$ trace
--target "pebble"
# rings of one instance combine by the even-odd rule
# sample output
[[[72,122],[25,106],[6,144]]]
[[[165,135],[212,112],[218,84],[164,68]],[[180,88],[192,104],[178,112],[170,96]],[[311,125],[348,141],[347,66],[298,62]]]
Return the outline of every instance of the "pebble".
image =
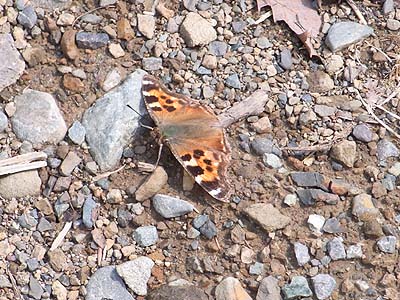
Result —
[[[400,28],[400,21],[398,20],[392,19],[388,19],[386,25],[386,27],[390,30],[394,31],[398,31]]]
[[[8,119],[6,114],[2,111],[0,111],[0,132],[3,132],[8,126]]]
[[[75,168],[79,165],[82,160],[75,152],[71,151],[70,151],[65,158],[62,163],[60,167],[60,173],[65,176],[70,176]]]
[[[232,88],[239,89],[241,88],[241,85],[238,74],[236,73],[227,77],[226,82],[225,80],[226,85]]]
[[[355,138],[360,141],[367,143],[371,142],[373,138],[373,133],[369,126],[368,125],[363,123],[363,124],[356,125],[353,129],[352,133]]]
[[[25,69],[25,63],[15,46],[14,40],[11,34],[0,34],[0,56],[3,60],[9,62],[6,64],[0,64],[0,92],[6,87],[10,85],[15,83],[22,74]]]
[[[138,29],[146,38],[151,39],[153,38],[155,30],[155,20],[154,16],[145,14],[147,15],[138,14],[137,17],[138,25]]]
[[[334,82],[330,76],[326,73],[322,71],[318,70],[318,71],[311,72],[307,78],[310,86],[309,88],[311,92],[322,93],[323,93],[327,92],[331,90],[335,87]]]
[[[89,151],[96,162],[103,171],[112,169],[118,165],[122,156],[123,151],[129,144],[132,136],[139,127],[138,120],[140,117],[132,112],[127,106],[128,104],[137,111],[141,113],[146,110],[141,103],[141,80],[145,72],[142,70],[138,69],[130,74],[122,84],[108,92],[102,97],[96,100],[95,104],[85,111],[82,120],[82,124],[86,130],[86,140],[89,146]],[[102,131],[101,135],[97,134]]]
[[[76,59],[79,55],[79,50],[76,44],[76,40],[75,39],[76,35],[76,31],[72,29],[67,29],[64,33],[61,39],[60,45],[63,53],[66,57],[72,60]]]
[[[82,214],[82,219],[83,223],[86,227],[87,228],[92,228],[95,220],[93,218],[95,209],[99,206],[98,205],[94,200],[92,196],[91,195],[87,197],[86,197],[85,201],[83,205]]]
[[[103,47],[107,45],[109,41],[109,36],[105,33],[94,33],[81,31],[76,34],[76,43],[79,48],[88,49],[97,49]]]
[[[233,31],[233,32],[237,33],[241,33],[246,27],[247,26],[247,22],[242,20],[237,20],[239,21],[233,21],[231,24]]]
[[[231,277],[227,277],[219,283],[215,290],[215,299],[218,300],[253,300],[243,288],[240,283],[238,279]]]
[[[333,54],[328,60],[325,66],[327,73],[332,75],[334,74],[343,68],[344,64],[344,62],[342,56]]]
[[[315,294],[317,298],[317,299],[321,300],[329,298],[332,294],[336,287],[336,283],[335,279],[331,276],[327,274],[319,274],[311,278],[312,283]]]
[[[115,58],[120,58],[126,55],[124,50],[119,43],[111,43],[108,47],[108,49],[111,55]]]
[[[124,18],[122,18],[117,21],[117,37],[120,39],[128,41],[132,40],[135,36],[135,33],[132,28],[128,19]]]
[[[41,191],[41,185],[42,183],[37,171],[35,170],[31,170],[12,174],[10,175],[0,177],[0,196],[6,199],[17,198],[39,195]]]
[[[134,230],[133,236],[136,242],[142,247],[147,247],[155,244],[158,240],[158,235],[157,228],[154,226],[142,226]]]
[[[165,195],[161,194],[156,194],[152,199],[152,203],[154,208],[162,217],[167,218],[172,218],[181,216],[189,213],[194,210],[194,206],[188,202],[180,199]]]
[[[377,145],[377,152],[376,154],[379,161],[386,161],[387,158],[392,157],[399,157],[400,153],[397,147],[390,141],[382,139],[382,140],[379,141]]]
[[[331,158],[344,165],[349,168],[353,167],[357,157],[357,149],[356,142],[352,141],[345,140],[343,141],[338,143],[333,146],[330,153]]]
[[[35,143],[43,143],[47,142],[52,143],[56,143],[62,140],[66,134],[67,128],[62,116],[53,96],[47,93],[29,89],[27,89],[23,94],[15,97],[16,111],[11,120],[15,134],[22,140],[26,140]]]
[[[381,252],[392,254],[396,252],[396,248],[397,238],[394,236],[387,236],[380,238],[377,243],[377,245],[380,251],[383,251]]]
[[[59,280],[55,280],[52,284],[52,294],[54,295],[57,300],[67,300],[67,295],[68,291],[67,290],[62,284]]]
[[[379,210],[374,206],[371,195],[369,195],[364,193],[359,195],[358,195],[353,198],[352,209],[352,214],[357,217],[361,220],[366,220],[370,218],[371,217],[375,217],[379,214]]]
[[[295,243],[294,244],[294,250],[298,265],[301,266],[302,266],[309,262],[311,258],[310,257],[308,247],[301,243],[297,242]]]
[[[184,8],[185,8],[189,11],[194,12],[197,10],[196,7],[199,1],[197,0],[183,0],[183,4]]]
[[[270,42],[268,38],[264,37],[259,37],[258,39],[257,37],[256,43],[257,47],[263,50],[264,49],[265,49],[269,48],[273,46],[271,42]]]
[[[74,122],[68,131],[68,136],[72,142],[78,145],[80,145],[84,142],[86,133],[86,131],[82,124],[78,121],[74,121]]]
[[[291,207],[295,206],[298,201],[298,198],[296,194],[289,194],[285,196],[284,201],[285,204]]]
[[[287,284],[282,287],[282,291],[284,296],[284,299],[290,300],[291,299],[295,299],[299,297],[307,297],[312,296],[312,292],[310,289],[306,278],[302,276],[293,276],[290,284]]]
[[[162,69],[162,62],[163,64],[162,58],[158,57],[148,57],[142,59],[142,65],[144,70],[149,71],[154,71]]]
[[[133,300],[135,299],[128,291],[125,286],[124,282],[117,272],[115,266],[107,266],[97,269],[96,271],[90,278],[89,282],[86,286],[87,293],[85,299],[86,300],[112,299],[113,300]]]
[[[28,295],[35,299],[36,299],[40,300],[44,292],[44,290],[36,278],[31,275],[29,278],[29,291]]]
[[[138,295],[143,296],[147,296],[147,283],[151,277],[151,273],[154,263],[150,258],[142,256],[133,260],[126,262],[116,266],[116,270],[118,275],[122,277],[124,281],[132,291]]]
[[[255,222],[259,224],[262,228],[268,232],[272,232],[281,229],[285,228],[290,222],[290,218],[280,213],[280,211],[271,204],[259,203],[249,205],[244,211],[249,217],[251,219]]]
[[[23,10],[18,13],[18,15],[17,19],[20,24],[27,29],[31,29],[36,25],[37,21],[37,15],[33,6],[31,5],[26,5]]]
[[[202,300],[207,300],[209,299],[207,295],[203,290],[188,283],[170,282],[168,285],[163,285],[150,292],[148,296],[148,300],[168,300],[172,299],[177,300],[187,300],[191,299]],[[180,281],[179,279],[175,281]]]
[[[39,47],[34,47],[36,48],[31,47],[26,49],[22,52],[22,55],[26,62],[28,63],[29,67],[33,67],[38,65],[46,61],[46,53],[43,48]]]
[[[216,236],[218,231],[217,230],[216,225],[209,219],[207,219],[205,223],[199,228],[200,233],[209,239],[211,239]]]
[[[150,198],[156,194],[167,182],[168,178],[168,176],[164,169],[160,166],[158,166],[142,185],[139,187],[135,193],[135,199],[140,202]]]
[[[337,218],[330,218],[328,219],[327,219],[323,227],[323,231],[329,233],[333,234],[334,233],[339,233],[343,232],[343,228],[342,228],[340,223]]]
[[[255,262],[254,264],[250,265],[249,270],[249,274],[252,275],[261,275],[263,273],[264,269],[264,264],[259,262]]]
[[[120,84],[121,80],[122,80],[120,72],[118,69],[119,68],[113,68],[112,70],[108,72],[104,81],[102,84],[102,86],[103,90],[107,92],[109,91]]]
[[[392,12],[393,10],[394,12],[394,1],[392,0],[385,0],[383,4],[383,5],[382,9],[384,14],[386,15]]]
[[[37,228],[38,231],[42,233],[47,232],[45,231],[50,231],[54,230],[53,226],[46,218],[42,217],[43,218],[40,218]]]
[[[295,184],[300,187],[312,187],[324,189],[326,190],[326,186],[325,177],[319,173],[315,172],[292,172],[290,175]]]
[[[228,44],[224,42],[218,41],[212,41],[209,45],[209,54],[213,55],[217,57],[224,57],[225,55],[228,51]]]
[[[357,245],[359,244],[355,245],[350,245],[346,250],[347,255],[347,259],[361,258],[363,257],[363,253],[361,245]]]
[[[60,272],[64,271],[67,266],[67,258],[63,251],[60,249],[54,249],[56,250],[46,252],[51,266],[56,272]]]
[[[263,279],[260,283],[257,293],[256,300],[282,300],[281,294],[280,291],[281,291],[279,286],[278,281],[275,277],[271,276],[268,276]]]
[[[90,13],[83,16],[82,16],[81,20],[84,22],[95,25],[100,23],[103,19],[103,17],[95,14],[90,14]]]
[[[341,238],[336,237],[332,239],[327,243],[327,248],[329,255],[332,259],[332,260],[336,260],[345,259],[346,257],[346,253],[345,248],[343,244],[343,242]]]
[[[332,25],[329,30],[326,37],[325,42],[332,52],[340,51],[346,48],[350,45],[360,41],[368,37],[373,34],[373,30],[370,26],[360,24],[356,22],[339,22]]]
[[[283,164],[280,158],[274,154],[270,153],[265,153],[263,156],[263,163],[268,167],[270,167],[274,169],[278,169],[283,166]]]
[[[280,54],[280,58],[279,65],[286,70],[290,70],[291,69],[293,64],[293,61],[291,53],[292,52],[288,49],[286,48],[282,50]]]
[[[334,116],[336,112],[336,108],[325,105],[315,105],[314,108],[315,113],[321,118]]]
[[[256,122],[251,123],[251,129],[256,131],[256,132],[260,134],[265,133],[271,132],[273,128],[268,116],[259,118]]]
[[[12,288],[12,284],[11,283],[7,277],[7,276],[2,274],[1,276],[0,274],[0,288],[4,289],[5,288]]]
[[[67,26],[72,25],[75,19],[74,15],[69,13],[64,12],[58,17],[57,21],[57,25],[63,26]]]
[[[217,38],[217,34],[211,23],[198,14],[193,12],[189,12],[180,27],[180,33],[185,42],[188,47],[203,46],[208,44],[213,41]]]
[[[389,170],[387,171],[394,176],[398,177],[400,174],[400,162],[395,162],[392,167],[391,166]]]
[[[273,140],[266,138],[256,138],[251,142],[251,146],[254,151],[257,155],[262,156],[266,153],[272,153],[280,157],[281,157],[282,153],[282,152],[278,146]]]

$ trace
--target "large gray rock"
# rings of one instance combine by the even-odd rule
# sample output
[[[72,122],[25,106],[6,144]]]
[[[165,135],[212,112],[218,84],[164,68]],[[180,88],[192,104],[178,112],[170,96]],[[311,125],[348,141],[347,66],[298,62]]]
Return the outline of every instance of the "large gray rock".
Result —
[[[67,131],[67,127],[54,98],[50,94],[34,90],[28,89],[22,94],[15,97],[16,111],[14,115],[11,119],[13,130],[19,139],[28,141],[32,143],[57,143],[63,139]]]
[[[325,43],[330,49],[333,52],[339,51],[347,47],[352,44],[362,40],[373,34],[373,30],[371,27],[354,22],[340,22],[331,26],[328,32]]]
[[[25,68],[25,63],[15,46],[13,38],[10,34],[0,34],[0,55],[2,63],[0,65],[0,92],[6,87],[16,82],[17,80],[22,74]]]
[[[96,101],[96,103],[87,110],[83,116],[82,123],[86,130],[86,139],[93,157],[102,170],[109,170],[115,167],[118,163],[122,155],[124,149],[129,143],[132,136],[139,127],[139,121],[140,117],[127,106],[128,104],[140,113],[146,113],[141,93],[142,78],[146,73],[145,71],[138,69],[130,75],[127,78],[119,87],[115,88]]]
[[[152,201],[154,209],[162,216],[165,218],[171,218],[181,216],[186,214],[192,212],[194,208],[192,204],[191,204],[186,201],[166,195],[158,194],[153,197],[153,201]]]
[[[7,199],[16,198],[39,195],[41,190],[41,180],[36,170],[30,170],[32,171],[21,172],[5,176],[0,176],[0,196]]]
[[[122,279],[118,274],[114,266],[107,266],[99,269],[92,275],[86,287],[87,293],[85,300],[101,300],[105,299],[112,300],[133,300],[135,299],[128,291]]]

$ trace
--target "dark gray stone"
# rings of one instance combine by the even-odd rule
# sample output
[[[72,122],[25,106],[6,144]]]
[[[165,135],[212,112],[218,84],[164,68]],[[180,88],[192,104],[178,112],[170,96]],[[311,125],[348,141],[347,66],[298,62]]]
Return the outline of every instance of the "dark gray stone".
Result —
[[[204,223],[204,225],[200,227],[200,230],[201,234],[202,234],[209,239],[211,239],[215,236],[217,235],[217,229],[214,223],[209,219]]]
[[[37,21],[37,16],[34,7],[30,5],[27,5],[23,10],[19,12],[17,19],[20,24],[24,27],[28,29],[31,29],[36,25]]]
[[[286,48],[281,51],[279,64],[283,69],[288,70],[292,68],[293,62],[291,52],[289,49]]]
[[[336,219],[338,218],[329,218],[331,219],[327,219],[322,229],[323,229],[324,232],[331,233],[339,233],[343,232],[343,227],[342,229],[340,222]]]
[[[320,188],[326,190],[327,190],[324,183],[325,179],[324,176],[319,173],[315,172],[294,172],[290,174],[291,178],[295,183],[297,186],[302,187],[311,187]]]
[[[397,147],[391,141],[385,140],[380,140],[377,145],[377,156],[379,161],[386,161],[387,158],[392,157],[399,157],[400,153]]]
[[[84,224],[87,228],[92,228],[94,224],[93,215],[93,211],[97,208],[98,204],[96,203],[91,195],[89,195],[86,199],[83,206],[82,219],[82,220]]]
[[[232,88],[239,89],[241,88],[241,85],[238,74],[237,73],[230,75],[226,80],[226,85]]]
[[[79,48],[90,49],[97,49],[103,47],[107,45],[109,41],[109,36],[105,33],[94,33],[81,31],[76,34],[76,41],[77,45]]]
[[[355,138],[360,141],[368,143],[372,141],[373,135],[373,133],[369,126],[366,124],[359,124],[354,127],[352,133]]]

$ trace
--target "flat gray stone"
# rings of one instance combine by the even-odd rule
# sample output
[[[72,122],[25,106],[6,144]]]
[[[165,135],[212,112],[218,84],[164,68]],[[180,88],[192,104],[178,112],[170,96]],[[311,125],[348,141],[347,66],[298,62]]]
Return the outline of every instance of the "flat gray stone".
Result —
[[[217,36],[217,32],[213,27],[210,22],[198,14],[190,11],[187,15],[180,28],[180,33],[185,42],[189,47],[202,46],[209,44],[211,41],[216,40]]]
[[[280,288],[278,284],[278,280],[274,277],[273,276],[269,276],[265,278],[261,281],[257,294],[256,299],[257,300],[281,300],[282,298],[280,292]]]
[[[39,195],[41,191],[41,180],[36,170],[29,171],[16,173],[9,175],[0,177],[0,196],[7,199],[15,198],[19,198],[27,196],[32,196]]]
[[[282,289],[283,294],[285,299],[296,299],[299,297],[307,297],[312,296],[312,292],[309,287],[308,283],[305,277],[301,276],[294,276],[292,279],[290,284],[286,284]]]
[[[39,300],[44,292],[44,291],[40,284],[35,277],[31,276],[30,275],[29,286],[29,296],[30,296],[35,299]]]
[[[6,87],[16,82],[23,72],[25,68],[25,63],[19,52],[16,48],[11,34],[0,34],[0,56],[3,62],[6,62],[0,64],[0,92]]]
[[[299,266],[303,266],[304,265],[310,261],[310,257],[308,247],[301,243],[297,242],[295,243],[294,244],[294,250],[297,262]]]
[[[86,287],[87,293],[85,300],[105,300],[103,299],[112,300],[133,300],[135,299],[128,291],[122,279],[118,274],[114,266],[107,266],[99,269],[92,275]]]
[[[70,6],[72,2],[72,0],[31,0],[30,3],[31,4],[36,8],[40,7],[41,8],[51,10],[59,9],[60,10],[64,9]]]
[[[78,145],[82,144],[84,142],[86,133],[85,127],[78,121],[75,121],[69,129],[68,132],[68,136],[71,140],[74,143]]]
[[[338,260],[347,258],[346,257],[346,253],[343,242],[341,238],[335,237],[337,238],[334,238],[327,243],[327,247],[329,254],[329,256],[334,260]]]
[[[117,266],[116,268],[118,275],[122,277],[125,282],[129,287],[131,289],[138,295],[143,296],[147,295],[147,283],[151,276],[151,271],[155,263],[149,258],[144,256],[138,258],[131,261],[126,262]]]
[[[133,236],[135,240],[139,245],[143,247],[147,247],[153,245],[157,242],[158,238],[157,228],[154,226],[141,226],[134,231]]]
[[[362,25],[358,23],[354,22],[339,22],[331,26],[327,34],[325,42],[332,52],[340,51],[348,46],[368,37],[374,32],[372,28],[366,25]]]
[[[103,171],[112,169],[118,164],[124,149],[129,143],[133,135],[140,126],[138,122],[140,117],[127,106],[128,104],[133,108],[142,114],[146,113],[141,93],[142,78],[146,72],[142,70],[138,69],[127,77],[127,78],[122,84],[106,94],[87,110],[83,116],[82,123],[86,130],[86,138],[87,142],[90,147],[90,152],[97,163]]]
[[[396,249],[396,245],[397,239],[395,236],[387,236],[380,238],[377,243],[379,250],[385,253],[395,253]]]
[[[319,274],[313,277],[312,278],[312,282],[315,294],[317,298],[317,299],[322,300],[329,298],[333,292],[336,287],[336,283],[335,279],[331,276],[327,274]]]
[[[249,217],[251,219],[258,223],[262,228],[268,232],[272,232],[276,230],[285,228],[290,222],[290,218],[280,213],[280,211],[271,204],[260,203],[256,203],[249,206],[244,211]]]
[[[16,111],[14,115],[11,119],[13,130],[19,139],[28,141],[32,143],[57,143],[63,139],[67,131],[67,127],[59,109],[53,96],[47,93],[29,89],[27,89],[23,94],[15,97]]]
[[[157,194],[152,198],[152,203],[154,208],[159,214],[165,218],[171,218],[180,216],[184,215],[193,211],[194,207],[193,205],[186,201],[169,196],[167,195]]]

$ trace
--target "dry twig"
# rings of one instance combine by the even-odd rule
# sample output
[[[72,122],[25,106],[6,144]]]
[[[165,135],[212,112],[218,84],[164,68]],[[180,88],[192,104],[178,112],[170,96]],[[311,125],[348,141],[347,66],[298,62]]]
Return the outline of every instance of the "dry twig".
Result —
[[[53,242],[49,251],[53,251],[60,245],[71,228],[72,226],[72,222],[70,221],[71,222],[66,222],[63,228],[57,236]]]
[[[96,176],[92,178],[92,182],[93,181],[95,182],[99,180],[107,177],[122,170],[127,165],[124,165],[122,166],[116,170],[107,172],[97,175]]]
[[[356,15],[359,19],[361,24],[366,25],[367,25],[367,22],[361,12],[357,6],[354,2],[353,0],[345,0],[355,13]]]
[[[23,171],[31,170],[36,169],[47,166],[46,158],[47,160],[47,154],[43,152],[32,152],[28,153],[9,158],[0,160],[0,175],[4,175],[11,174]]]
[[[74,27],[77,21],[86,15],[94,12],[101,9],[112,8],[116,6],[113,4],[112,4],[105,6],[97,7],[86,12],[82,14],[75,18],[75,19],[72,24],[72,28]]]

